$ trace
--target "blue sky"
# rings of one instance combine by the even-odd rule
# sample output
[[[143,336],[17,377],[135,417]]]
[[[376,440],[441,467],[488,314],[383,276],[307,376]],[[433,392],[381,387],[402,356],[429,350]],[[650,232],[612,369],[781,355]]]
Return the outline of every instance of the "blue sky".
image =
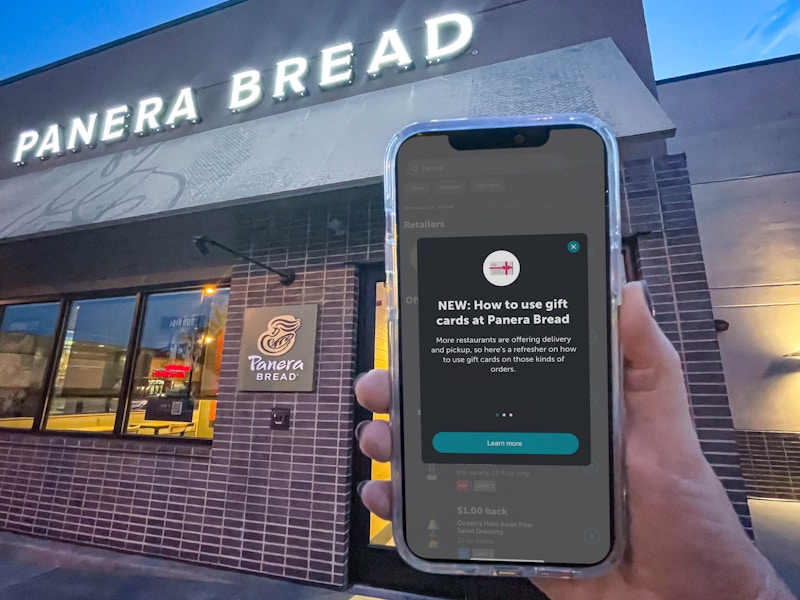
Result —
[[[800,53],[800,0],[644,0],[644,4],[656,80]]]
[[[661,79],[724,67],[800,53],[800,0],[644,0],[656,78]],[[34,2],[8,0],[0,11],[0,81],[13,76],[217,4],[214,0],[40,0]]]

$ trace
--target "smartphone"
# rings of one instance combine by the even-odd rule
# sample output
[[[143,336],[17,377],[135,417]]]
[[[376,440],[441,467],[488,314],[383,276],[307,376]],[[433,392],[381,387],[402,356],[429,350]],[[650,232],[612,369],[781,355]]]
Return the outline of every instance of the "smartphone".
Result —
[[[611,568],[622,555],[625,533],[617,315],[623,277],[620,241],[617,146],[610,128],[591,115],[561,115],[437,121],[407,126],[390,143],[385,167],[386,249],[392,413],[394,502],[393,529],[398,552],[410,565],[424,571],[456,574],[577,577],[597,576]]]

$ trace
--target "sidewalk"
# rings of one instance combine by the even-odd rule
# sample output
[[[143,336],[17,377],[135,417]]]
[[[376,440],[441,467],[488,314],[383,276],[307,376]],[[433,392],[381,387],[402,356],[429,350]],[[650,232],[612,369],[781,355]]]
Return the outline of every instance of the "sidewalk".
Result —
[[[0,531],[0,600],[268,600],[370,600],[377,597],[395,600],[426,600],[418,596],[360,587],[344,592],[232,571],[209,568],[165,559],[136,555],[42,539]]]

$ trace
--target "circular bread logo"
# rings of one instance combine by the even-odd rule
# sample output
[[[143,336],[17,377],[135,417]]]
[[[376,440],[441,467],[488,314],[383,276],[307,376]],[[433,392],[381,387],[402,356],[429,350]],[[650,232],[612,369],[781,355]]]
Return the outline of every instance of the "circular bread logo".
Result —
[[[288,352],[294,345],[296,338],[296,333],[299,329],[301,325],[301,320],[291,315],[288,314],[275,317],[270,320],[267,326],[267,330],[260,336],[257,343],[259,351],[263,354],[270,356],[279,356]]]

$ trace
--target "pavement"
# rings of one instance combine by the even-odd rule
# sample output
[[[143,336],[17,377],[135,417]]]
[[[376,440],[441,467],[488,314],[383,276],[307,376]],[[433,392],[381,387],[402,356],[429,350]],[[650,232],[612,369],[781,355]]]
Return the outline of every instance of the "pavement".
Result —
[[[0,532],[0,600],[281,600],[372,600],[377,598],[389,600],[432,600],[426,597],[358,586],[345,591],[340,591],[245,573],[200,566],[167,559],[130,554],[38,538],[7,532]]]

